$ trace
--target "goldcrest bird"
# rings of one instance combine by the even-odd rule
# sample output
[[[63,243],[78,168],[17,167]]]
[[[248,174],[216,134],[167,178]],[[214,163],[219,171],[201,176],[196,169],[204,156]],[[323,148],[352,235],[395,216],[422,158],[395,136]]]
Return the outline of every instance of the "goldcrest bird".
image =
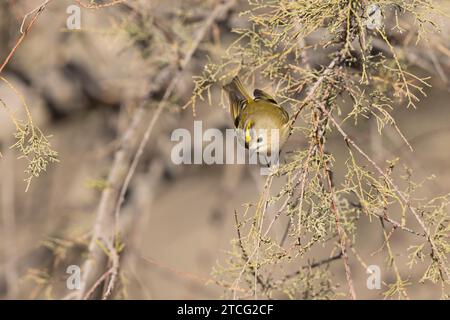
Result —
[[[234,126],[242,133],[245,146],[251,152],[264,153],[270,156],[272,151],[276,150],[280,152],[281,148],[288,138],[290,129],[289,116],[285,109],[277,104],[277,103],[270,95],[259,89],[254,89],[253,98],[247,92],[239,78],[235,76],[230,83],[224,86],[224,90],[228,92],[230,104],[230,113],[234,122]],[[272,137],[272,133],[276,133],[279,137]]]

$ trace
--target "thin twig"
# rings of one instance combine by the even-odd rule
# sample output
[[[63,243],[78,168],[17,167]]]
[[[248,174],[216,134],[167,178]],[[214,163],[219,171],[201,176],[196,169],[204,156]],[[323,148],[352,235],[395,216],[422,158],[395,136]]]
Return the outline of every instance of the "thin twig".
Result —
[[[254,248],[252,252],[248,257],[242,267],[238,276],[234,281],[232,286],[233,296],[234,301],[237,299],[236,290],[239,284],[240,280],[251,260],[258,252],[260,247],[261,239],[266,237],[272,228],[273,224],[269,225],[264,234],[262,234],[262,229],[265,213],[267,208],[271,185],[273,180],[273,176],[271,173],[267,178],[263,190],[262,195],[260,199],[259,205],[257,211],[261,210],[261,214],[256,243]],[[256,268],[254,273],[255,277],[255,283],[257,279],[257,270]]]
[[[385,180],[391,187],[393,189],[400,199],[410,211],[416,219],[426,236],[427,240],[430,244],[433,253],[436,258],[440,268],[446,275],[448,280],[450,279],[450,275],[449,271],[444,262],[444,261],[433,240],[430,233],[423,220],[415,209],[393,181],[356,143],[351,139],[334,118],[322,105],[318,105],[322,110],[328,117],[338,131],[342,136],[347,144],[351,146],[371,164],[375,169]]]
[[[0,67],[0,73],[3,73],[2,72],[13,56],[18,48],[21,44],[37,20],[40,15],[45,9],[48,4],[54,0],[47,0],[39,6],[28,13],[24,16],[20,29],[21,35],[12,49],[9,53]],[[29,16],[33,14],[34,12],[34,15],[29,24],[25,27],[25,23],[28,17]]]
[[[118,225],[118,221],[120,210],[124,200],[125,195],[140,159],[147,144],[156,123],[163,111],[168,99],[172,94],[177,84],[180,77],[192,58],[198,47],[210,28],[218,17],[229,10],[234,4],[236,0],[230,0],[217,6],[212,13],[208,17],[202,27],[198,32],[189,51],[186,54],[180,65],[178,70],[167,87],[167,88],[151,119],[141,140],[127,174],[124,182],[121,188],[120,194],[117,202],[115,212],[116,222],[116,226]]]
[[[325,265],[329,264],[334,261],[342,258],[343,254],[342,251],[338,251],[340,252],[336,254],[335,255],[325,259],[302,266],[300,269],[295,272],[294,273],[285,275],[283,280],[285,280],[296,277],[296,276],[300,275],[303,270],[308,269],[313,269]]]
[[[94,3],[88,4],[83,3],[82,0],[75,0],[75,2],[85,9],[99,9],[109,7],[126,2],[128,0],[112,0],[111,2],[102,4],[98,4]]]
[[[89,290],[88,290],[86,294],[83,298],[85,300],[89,299],[95,291],[100,286],[102,282],[106,281],[107,277],[113,272],[113,268],[112,267],[106,271],[101,277],[99,277]],[[75,297],[76,299],[76,296]]]
[[[349,288],[349,295],[352,300],[356,300],[356,293],[354,288],[353,281],[351,273],[347,251],[347,236],[345,231],[341,225],[341,219],[339,210],[337,206],[337,200],[332,179],[332,175],[331,171],[328,166],[326,159],[324,162],[324,169],[327,181],[331,196],[331,210],[334,214],[335,218],[336,227],[339,238],[339,243],[342,254],[344,265],[347,283]],[[320,149],[323,158],[324,153],[323,145],[320,145]],[[320,102],[319,104],[323,110],[327,110]]]
[[[191,47],[184,57],[166,89],[164,94],[157,107],[142,137],[139,141],[139,135],[137,128],[142,118],[145,117],[144,107],[149,101],[145,99],[135,114],[129,127],[126,131],[123,138],[120,149],[116,152],[114,162],[108,178],[109,187],[102,192],[102,197],[100,202],[93,234],[90,244],[89,250],[91,257],[86,261],[83,269],[82,288],[79,295],[84,295],[89,282],[93,282],[97,273],[94,269],[100,270],[102,264],[98,260],[94,268],[94,262],[95,258],[100,259],[101,251],[97,246],[96,242],[99,237],[107,239],[113,238],[119,234],[119,216],[121,207],[124,201],[125,195],[145,147],[158,120],[164,109],[168,100],[174,91],[180,77],[185,69],[188,65],[203,39],[216,19],[231,8],[234,4],[236,0],[230,0],[218,5],[208,17],[201,28],[197,33],[194,39]],[[138,146],[135,152],[133,146],[135,140],[138,140]],[[113,228],[110,229],[109,219],[113,219]]]
[[[302,103],[298,106],[296,111],[292,116],[290,120],[291,129],[297,119],[299,115],[305,106],[312,101],[313,101],[317,90],[329,74],[330,74],[341,59],[341,58],[339,55],[332,60],[322,73],[321,75],[316,81],[309,89],[307,95],[302,101]],[[292,134],[292,129],[291,132]]]
[[[119,258],[120,258],[119,254],[114,246],[115,245],[108,242],[106,243],[110,254],[110,259],[112,263],[110,275],[110,278],[107,285],[106,290],[102,297],[102,300],[105,300],[112,294],[118,274],[119,268]]]

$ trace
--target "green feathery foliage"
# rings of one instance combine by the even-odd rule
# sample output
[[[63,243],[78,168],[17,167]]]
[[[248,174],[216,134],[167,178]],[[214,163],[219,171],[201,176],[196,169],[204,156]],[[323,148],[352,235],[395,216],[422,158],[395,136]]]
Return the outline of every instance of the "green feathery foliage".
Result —
[[[24,98],[6,78],[0,76],[0,80],[7,84],[12,91],[20,98],[26,115],[25,119],[18,119],[14,111],[9,108],[4,101],[0,99],[0,103],[7,112],[16,129],[14,134],[15,143],[10,147],[19,151],[19,159],[25,159],[27,163],[26,168],[24,172],[27,177],[23,180],[26,182],[26,191],[28,191],[33,178],[38,177],[47,170],[48,164],[58,162],[58,153],[54,150],[52,148],[48,139],[51,136],[46,136],[39,127],[35,125],[29,108]]]
[[[292,116],[301,126],[295,128],[293,135],[302,135],[307,141],[307,147],[290,150],[283,164],[268,177],[258,203],[245,205],[243,214],[236,213],[237,238],[227,260],[216,267],[214,273],[226,290],[226,297],[306,298],[323,299],[334,298],[344,293],[329,268],[332,261],[342,260],[350,295],[354,297],[353,280],[348,260],[361,264],[365,275],[368,265],[358,253],[360,247],[374,247],[366,243],[358,222],[364,217],[374,228],[381,229],[384,240],[382,248],[372,253],[386,252],[386,267],[394,276],[392,281],[382,278],[384,297],[408,298],[408,287],[418,280],[400,272],[400,260],[391,243],[393,234],[404,233],[408,240],[402,251],[409,267],[426,270],[418,281],[434,283],[441,291],[443,299],[448,297],[450,271],[448,261],[450,250],[449,195],[428,199],[418,197],[422,184],[413,181],[411,169],[399,170],[399,158],[380,165],[348,133],[365,119],[375,121],[379,135],[385,134],[387,128],[392,129],[407,146],[412,149],[393,117],[392,111],[403,105],[414,108],[429,86],[429,78],[412,73],[409,51],[439,33],[438,18],[446,14],[441,2],[429,0],[363,1],[351,0],[250,1],[250,10],[240,13],[251,21],[250,27],[236,30],[237,38],[220,61],[211,61],[200,76],[194,79],[194,93],[189,103],[195,109],[198,99],[211,98],[210,91],[215,84],[222,84],[238,73],[246,81],[271,83],[283,106],[290,107]],[[331,134],[340,136],[339,148],[347,151],[346,162],[338,161],[328,147]],[[273,228],[287,217],[289,221],[285,237],[279,239],[273,235]],[[310,255],[313,250],[321,247],[329,253],[321,260]],[[282,179],[284,185],[276,191],[272,186],[273,179]],[[341,169],[339,183],[334,178],[335,168]]]

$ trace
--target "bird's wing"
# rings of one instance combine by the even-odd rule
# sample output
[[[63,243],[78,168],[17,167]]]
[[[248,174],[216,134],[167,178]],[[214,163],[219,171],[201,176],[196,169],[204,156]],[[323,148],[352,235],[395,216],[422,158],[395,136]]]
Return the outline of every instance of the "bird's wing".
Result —
[[[239,78],[235,76],[230,83],[224,86],[224,90],[228,92],[230,103],[230,112],[233,120],[236,127],[239,122],[239,116],[241,111],[252,99],[245,89]]]
[[[271,96],[265,92],[259,89],[255,89],[254,91],[254,95],[255,101],[262,100],[266,101],[271,103],[280,110],[285,118],[285,121],[288,121],[289,117],[289,115],[285,109],[279,105],[277,103],[275,99]]]
[[[259,89],[255,89],[254,92],[253,91],[255,101],[260,100],[264,100],[270,102],[274,104],[278,104],[277,103],[274,98],[265,92]]]

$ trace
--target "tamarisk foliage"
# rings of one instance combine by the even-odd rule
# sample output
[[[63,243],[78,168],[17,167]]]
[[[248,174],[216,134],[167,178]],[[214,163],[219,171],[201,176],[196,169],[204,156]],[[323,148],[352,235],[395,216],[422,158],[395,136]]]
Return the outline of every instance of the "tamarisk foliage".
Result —
[[[417,283],[430,283],[440,290],[442,298],[448,298],[450,279],[448,256],[450,252],[449,195],[441,195],[428,199],[418,196],[425,182],[415,182],[411,169],[403,169],[398,158],[382,163],[350,134],[368,119],[376,125],[377,135],[383,135],[390,130],[412,151],[412,147],[396,123],[392,112],[399,107],[415,108],[420,98],[424,98],[431,79],[415,74],[412,70],[414,65],[427,66],[429,59],[411,59],[425,43],[427,50],[444,48],[444,35],[439,35],[439,22],[447,17],[445,4],[429,0],[410,1],[406,0],[386,1],[333,0],[263,1],[250,1],[250,10],[240,13],[251,21],[249,28],[235,29],[238,38],[229,47],[220,61],[211,61],[194,81],[196,86],[189,104],[195,109],[198,99],[211,98],[210,92],[215,84],[222,84],[238,73],[245,81],[270,83],[282,105],[291,109],[294,136],[300,136],[306,143],[289,146],[283,162],[267,179],[258,201],[235,213],[237,234],[228,260],[220,263],[213,272],[225,288],[225,297],[238,297],[329,299],[348,294],[349,298],[357,298],[354,273],[357,269],[366,278],[368,262],[357,252],[361,248],[372,250],[372,255],[384,253],[387,257],[383,269],[382,284],[382,297],[409,298],[408,287]],[[369,221],[371,228],[379,229],[383,240],[381,248],[366,241],[360,228],[359,220]],[[400,232],[407,240],[398,254],[393,248],[392,238]],[[330,271],[330,264],[339,267],[339,262],[346,280],[342,287],[338,282],[336,272]],[[419,277],[400,271],[402,263],[415,270],[422,270]],[[329,253],[321,258],[310,254],[318,247]],[[287,232],[284,236],[274,235],[277,224]],[[345,150],[345,158],[335,156],[335,149]],[[333,148],[329,148],[331,136],[338,136]],[[282,180],[281,187],[274,187],[274,180]]]
[[[10,89],[20,98],[26,115],[25,119],[20,119],[16,116],[14,111],[9,108],[4,101],[0,99],[0,104],[6,111],[15,127],[16,131],[13,135],[16,142],[10,147],[16,149],[19,153],[19,159],[25,159],[27,163],[26,167],[24,171],[26,177],[24,180],[26,183],[26,192],[29,188],[33,178],[38,177],[47,170],[48,165],[59,161],[57,151],[53,150],[48,139],[51,136],[46,136],[39,127],[35,125],[29,108],[24,98],[12,85],[7,79],[0,77],[0,80],[7,84]]]

